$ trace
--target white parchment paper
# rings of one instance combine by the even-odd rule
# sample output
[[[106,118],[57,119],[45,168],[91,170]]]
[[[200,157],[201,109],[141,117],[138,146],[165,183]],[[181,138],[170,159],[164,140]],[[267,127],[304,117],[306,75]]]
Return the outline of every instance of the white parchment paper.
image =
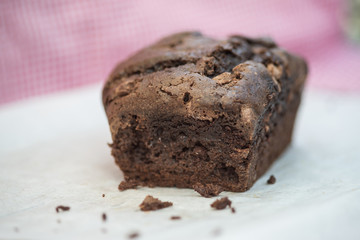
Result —
[[[292,146],[250,190],[244,193],[223,192],[219,197],[228,195],[237,211],[233,215],[230,210],[214,211],[209,206],[215,199],[201,198],[194,190],[170,188],[143,188],[119,192],[117,187],[123,176],[113,161],[107,143],[111,141],[107,123],[100,99],[101,86],[96,85],[83,89],[34,99],[6,106],[0,108],[0,239],[127,239],[129,234],[135,232],[139,233],[138,239],[324,239],[360,239],[360,96],[307,91],[299,113]],[[137,207],[148,193],[165,201],[172,201],[174,206],[160,211],[144,213]],[[56,205],[66,205],[72,207],[69,212],[55,213]],[[275,185],[267,185],[266,181],[272,173],[278,180]],[[168,220],[173,215],[181,216],[182,220],[174,221]],[[106,223],[101,220],[102,212],[108,215]]]

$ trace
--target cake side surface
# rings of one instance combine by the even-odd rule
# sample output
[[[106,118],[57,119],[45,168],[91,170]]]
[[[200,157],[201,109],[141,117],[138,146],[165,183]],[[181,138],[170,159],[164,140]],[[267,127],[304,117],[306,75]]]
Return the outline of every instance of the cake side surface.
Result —
[[[106,83],[103,92],[103,101],[109,123],[113,141],[112,154],[126,177],[143,185],[190,187],[197,183],[220,185],[224,190],[237,191],[246,191],[262,175],[273,161],[277,158],[290,142],[293,125],[306,74],[306,65],[304,61],[278,48],[270,39],[251,39],[239,36],[234,36],[222,41],[208,38],[198,33],[182,33],[168,37],[141,51],[116,67]]]

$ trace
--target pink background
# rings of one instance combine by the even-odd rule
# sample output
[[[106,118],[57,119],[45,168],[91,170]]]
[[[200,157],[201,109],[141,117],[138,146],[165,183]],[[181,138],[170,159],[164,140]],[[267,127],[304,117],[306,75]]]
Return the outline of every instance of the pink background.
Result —
[[[329,89],[341,91],[353,91],[360,92],[360,47],[346,41],[341,29],[344,24],[344,2],[339,0],[303,0],[299,1],[283,0],[252,0],[234,1],[180,0],[176,1],[166,0],[154,1],[150,0],[126,1],[115,0],[95,1],[76,1],[72,0],[54,1],[46,0],[30,1],[1,0],[0,5],[0,104],[33,96],[81,86],[86,84],[104,81],[114,65],[139,49],[170,33],[186,30],[199,30],[206,34],[221,38],[237,33],[252,36],[266,35],[271,36],[283,47],[307,58],[310,68],[308,87]]]

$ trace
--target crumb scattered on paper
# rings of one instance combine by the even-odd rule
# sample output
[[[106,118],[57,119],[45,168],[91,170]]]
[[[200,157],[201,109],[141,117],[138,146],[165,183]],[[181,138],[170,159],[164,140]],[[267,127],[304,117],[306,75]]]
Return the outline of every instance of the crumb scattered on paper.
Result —
[[[160,200],[151,196],[152,195],[148,195],[139,206],[142,211],[152,211],[160,209],[169,207],[173,205],[173,203],[171,202],[163,202]]]
[[[217,210],[221,210],[226,208],[228,205],[231,209],[231,203],[232,203],[227,197],[223,197],[225,198],[218,199],[211,204],[211,207],[217,209]]]
[[[268,180],[267,179],[267,184],[275,184],[276,180],[276,179],[272,174]]]
[[[60,205],[56,207],[56,212],[58,213],[62,211],[69,211],[70,209],[70,207],[66,206],[65,206]]]
[[[130,239],[134,239],[139,237],[139,233],[135,232],[128,235],[129,240]]]

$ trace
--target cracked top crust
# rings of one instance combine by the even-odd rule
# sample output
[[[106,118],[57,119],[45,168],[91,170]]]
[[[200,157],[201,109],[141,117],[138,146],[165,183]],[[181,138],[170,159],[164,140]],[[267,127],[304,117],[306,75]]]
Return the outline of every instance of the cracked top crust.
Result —
[[[239,124],[248,124],[246,133],[250,139],[254,132],[255,123],[266,110],[270,103],[283,91],[282,86],[287,81],[286,85],[301,91],[307,74],[307,68],[304,60],[288,53],[281,49],[270,39],[263,38],[253,39],[240,36],[232,36],[225,40],[217,40],[206,37],[196,32],[186,32],[170,36],[142,50],[127,60],[117,65],[109,77],[103,89],[103,101],[109,121],[113,139],[118,131],[129,126],[131,119],[127,119],[126,116],[135,112],[141,118],[151,119],[161,116],[165,118],[171,114],[175,114],[202,121],[212,121],[222,115],[235,113],[240,115]],[[141,129],[141,123],[137,126]]]

